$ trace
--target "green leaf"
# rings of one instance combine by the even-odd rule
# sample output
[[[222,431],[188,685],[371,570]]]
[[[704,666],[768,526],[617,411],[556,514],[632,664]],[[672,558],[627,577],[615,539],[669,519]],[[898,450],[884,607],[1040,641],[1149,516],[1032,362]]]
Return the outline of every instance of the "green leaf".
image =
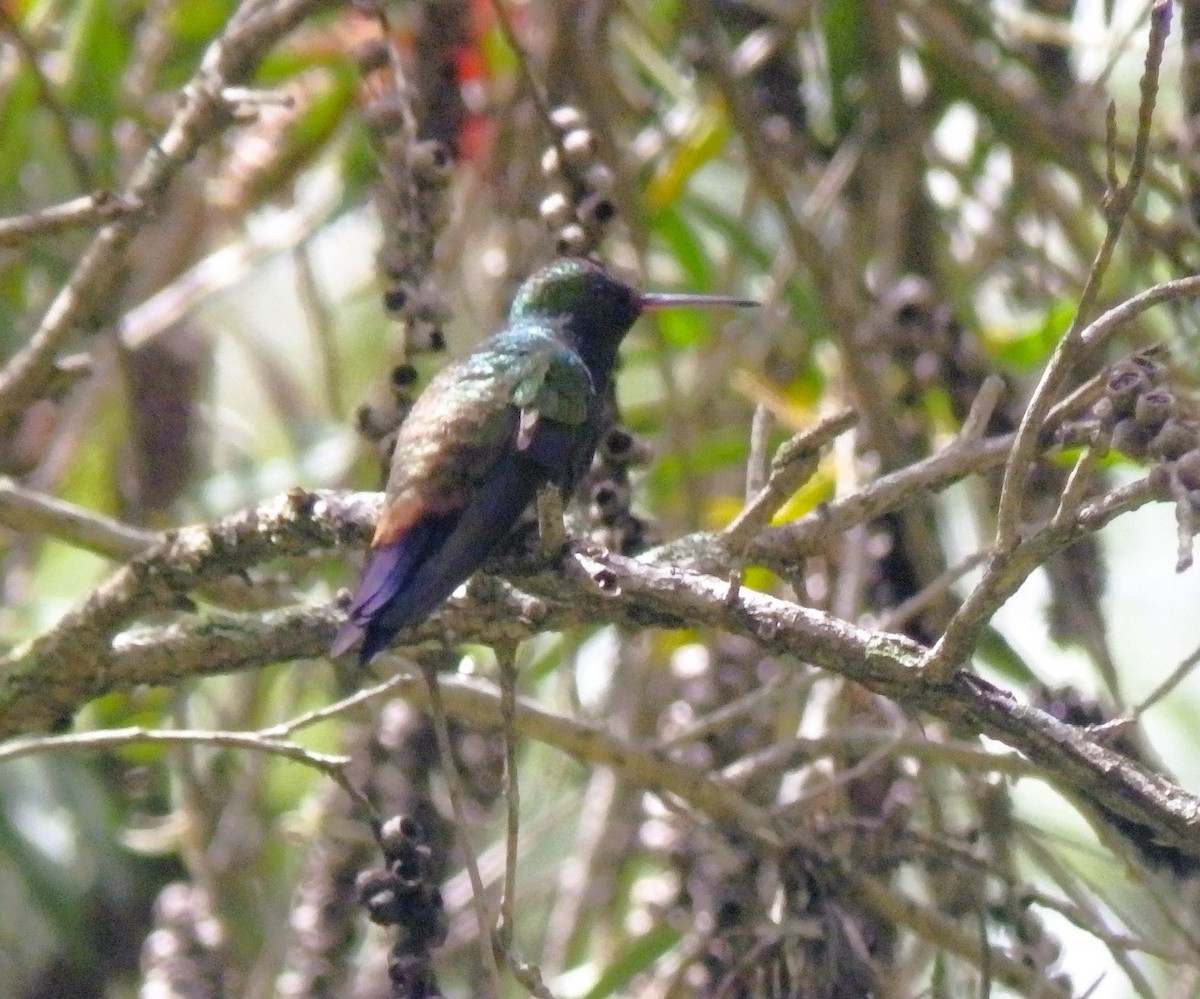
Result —
[[[828,0],[822,7],[822,25],[829,68],[833,122],[838,136],[845,136],[853,130],[858,112],[858,101],[855,92],[868,58],[863,28],[866,18],[865,4],[870,0]]]
[[[1038,369],[1045,363],[1069,327],[1075,315],[1076,305],[1069,301],[1060,301],[1052,306],[1041,320],[1026,330],[1007,336],[991,334],[986,337],[989,350],[1001,363],[1020,370]]]
[[[74,10],[68,25],[65,52],[67,68],[62,89],[63,99],[71,108],[96,120],[96,124],[106,126],[115,121],[123,70],[128,57],[130,40],[126,27],[117,20],[117,5],[107,0],[83,0]],[[103,139],[112,140],[106,127]]]
[[[1039,678],[1003,635],[991,625],[984,629],[977,647],[977,654],[984,663],[998,674],[1018,686],[1023,687],[1039,682]]]
[[[39,99],[37,83],[27,66],[22,66],[7,86],[0,89],[0,148],[4,149],[0,161],[0,205],[7,211],[28,210],[29,205],[22,206],[22,191],[18,182],[21,171],[25,169],[31,157],[30,149],[37,117],[35,113]]]
[[[651,931],[631,941],[629,945],[603,972],[594,987],[586,993],[584,999],[603,999],[624,989],[635,976],[643,972],[678,943],[681,937],[680,931],[661,921]]]
[[[665,244],[668,254],[684,272],[688,285],[695,290],[706,290],[712,288],[713,276],[713,267],[698,235],[682,213],[674,205],[665,207],[655,214],[651,222],[651,233]]]
[[[655,317],[657,327],[665,342],[671,347],[677,349],[688,349],[698,347],[711,339],[712,319],[699,311],[680,309],[665,311]]]

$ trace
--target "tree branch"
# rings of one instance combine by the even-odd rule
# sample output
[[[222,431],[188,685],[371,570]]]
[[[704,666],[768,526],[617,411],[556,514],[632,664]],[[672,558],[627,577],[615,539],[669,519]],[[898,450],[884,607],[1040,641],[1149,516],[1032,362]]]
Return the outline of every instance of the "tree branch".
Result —
[[[915,668],[927,650],[903,636],[869,631],[824,613],[754,591],[742,591],[732,604],[727,603],[728,581],[666,564],[608,555],[602,562],[576,554],[576,568],[556,572],[500,566],[513,581],[542,599],[538,603],[510,598],[501,588],[497,598],[456,600],[399,638],[399,648],[431,642],[515,643],[539,631],[610,622],[637,627],[710,627],[751,639],[785,663],[811,663],[852,680],[915,711],[943,719],[962,731],[989,735],[1022,752],[1053,784],[1144,827],[1156,840],[1200,857],[1200,800],[1094,740],[1091,734],[1018,702],[1014,696],[960,669],[939,683]],[[217,522],[177,531],[114,575],[56,628],[0,660],[0,735],[11,735],[64,721],[87,700],[107,691],[256,667],[267,661],[323,656],[342,617],[335,605],[271,611],[260,615],[212,614],[167,626],[116,634],[143,613],[172,605],[188,588],[260,562],[365,541],[377,509],[379,494],[295,491]],[[1151,487],[1138,484],[1086,504],[1071,524],[1051,524],[1026,542],[1028,556],[1039,561],[1157,494]],[[598,599],[592,580],[598,571],[604,576],[604,599]],[[539,607],[535,620],[518,614],[525,605]]]

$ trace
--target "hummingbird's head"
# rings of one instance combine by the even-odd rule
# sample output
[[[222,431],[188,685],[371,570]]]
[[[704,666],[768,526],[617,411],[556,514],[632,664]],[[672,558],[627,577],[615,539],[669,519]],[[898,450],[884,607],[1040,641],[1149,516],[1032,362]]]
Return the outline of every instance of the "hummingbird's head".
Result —
[[[676,307],[753,306],[759,304],[751,300],[726,296],[643,292],[620,280],[596,262],[582,258],[563,258],[539,270],[521,285],[510,309],[510,320],[515,322],[536,317],[545,319],[554,325],[568,341],[588,359],[590,355],[599,361],[606,356],[611,359],[624,336],[643,311]]]
[[[512,304],[510,319],[514,321],[536,317],[544,318],[562,326],[575,340],[605,339],[618,342],[630,328],[642,311],[641,295],[636,289],[621,281],[595,262],[581,258],[563,258],[539,270],[522,284]]]

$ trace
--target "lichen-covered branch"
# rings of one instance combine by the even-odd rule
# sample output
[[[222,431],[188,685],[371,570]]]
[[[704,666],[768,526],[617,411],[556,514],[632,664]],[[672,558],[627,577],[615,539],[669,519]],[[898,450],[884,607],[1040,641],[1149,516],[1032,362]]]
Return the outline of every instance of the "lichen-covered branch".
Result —
[[[786,662],[812,663],[854,681],[917,712],[945,720],[962,730],[994,736],[1026,755],[1051,782],[1103,810],[1142,826],[1158,841],[1200,857],[1200,800],[1110,749],[1084,730],[1062,723],[960,668],[939,682],[917,669],[926,649],[904,636],[875,632],[786,600],[744,589],[731,604],[726,580],[660,561],[572,555],[573,570],[519,567],[505,570],[510,579],[539,599],[518,601],[505,592],[452,602],[434,617],[402,635],[398,647],[466,640],[511,644],[539,631],[610,622],[637,627],[710,627],[748,638]],[[341,615],[335,606],[295,608],[256,615],[208,614],[165,627],[122,632],[146,612],[177,604],[191,587],[263,561],[363,542],[376,511],[378,494],[297,491],[211,524],[177,531],[118,572],[87,603],[46,634],[0,659],[0,734],[9,736],[62,722],[89,699],[108,691],[202,675],[255,668],[267,662],[324,655]],[[1071,524],[1052,524],[1028,541],[1030,558],[1041,559],[1159,494],[1153,484],[1130,487],[1085,505]]]

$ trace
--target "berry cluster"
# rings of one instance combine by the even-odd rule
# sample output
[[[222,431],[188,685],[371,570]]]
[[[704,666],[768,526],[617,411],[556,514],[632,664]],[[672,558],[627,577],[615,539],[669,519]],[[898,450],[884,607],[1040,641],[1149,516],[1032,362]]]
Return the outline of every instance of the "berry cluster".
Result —
[[[613,171],[598,158],[595,135],[586,125],[583,115],[574,107],[564,105],[554,109],[549,116],[555,132],[554,141],[542,154],[541,168],[550,190],[539,206],[539,212],[554,234],[557,253],[564,255],[585,255],[595,251],[607,227],[616,218],[616,209],[609,196],[614,182]]]
[[[648,544],[646,523],[631,511],[632,491],[630,481],[630,469],[647,464],[650,457],[650,449],[622,426],[614,424],[603,434],[597,447],[592,466],[579,489],[579,496],[583,502],[592,540],[610,550],[626,554],[634,554],[644,549]]]
[[[1177,462],[1200,444],[1200,427],[1181,413],[1174,394],[1163,384],[1167,369],[1158,361],[1145,353],[1121,360],[1112,367],[1105,382],[1102,396],[1092,407],[1090,416],[1095,428],[1112,448],[1134,459],[1150,459],[1160,462]]]
[[[433,971],[430,951],[443,943],[449,930],[440,890],[432,873],[433,856],[423,832],[414,820],[407,816],[395,816],[382,825],[378,839],[386,861],[384,868],[364,870],[359,875],[356,886],[359,901],[374,923],[398,928],[397,937],[389,954],[388,969],[394,996],[406,999],[434,999],[441,996]]]
[[[1031,703],[1061,722],[1081,728],[1095,728],[1110,725],[1120,717],[1115,710],[1068,685],[1053,687],[1037,684],[1031,690]],[[1146,863],[1153,867],[1168,870],[1177,878],[1193,877],[1200,868],[1195,858],[1167,844],[1157,842],[1150,831],[1127,818],[1108,810],[1102,810],[1105,820],[1123,833],[1128,842]],[[1163,762],[1156,757],[1146,740],[1141,725],[1131,724],[1109,728],[1105,735],[1105,744],[1150,771],[1163,772]]]
[[[414,353],[445,350],[444,327],[450,308],[430,277],[437,234],[444,228],[450,211],[448,189],[454,166],[452,150],[444,141],[423,135],[416,115],[417,100],[399,69],[399,57],[391,42],[386,15],[381,4],[360,0],[358,9],[378,22],[379,33],[359,46],[356,55],[363,82],[364,103],[363,116],[375,153],[380,175],[375,195],[383,237],[376,261],[384,285],[383,300],[387,312],[398,322],[401,333],[400,362],[391,372],[389,398],[365,403],[356,412],[357,431],[378,446],[385,464],[389,461],[395,430],[407,414],[415,397],[416,372],[409,360]]]
[[[144,977],[142,995],[196,995],[201,996],[225,994],[233,983],[228,980],[227,940],[224,927],[214,914],[206,890],[188,882],[172,882],[163,888],[155,901],[153,915],[154,928],[145,939],[140,958],[141,970]]]
[[[451,150],[440,140],[417,137],[410,95],[404,92],[402,81],[389,71],[395,55],[388,39],[377,38],[360,45],[357,56],[368,89],[364,118],[376,152],[380,173],[376,201],[382,223],[383,243],[378,254],[378,265],[387,285],[382,298],[389,313],[404,323],[406,344],[410,350],[438,350],[444,346],[442,328],[448,313],[445,301],[428,279],[436,234],[443,229],[449,213],[447,190],[454,164]]]
[[[1200,525],[1200,421],[1189,412],[1183,400],[1166,385],[1168,368],[1155,357],[1145,353],[1122,359],[1111,367],[1103,381],[1100,394],[1084,419],[1066,423],[1056,431],[1056,443],[1063,445],[1086,444],[1116,450],[1132,459],[1153,462],[1157,466],[1152,474],[1166,487],[1175,501],[1180,537],[1178,568],[1181,572],[1191,564],[1191,539]]]

